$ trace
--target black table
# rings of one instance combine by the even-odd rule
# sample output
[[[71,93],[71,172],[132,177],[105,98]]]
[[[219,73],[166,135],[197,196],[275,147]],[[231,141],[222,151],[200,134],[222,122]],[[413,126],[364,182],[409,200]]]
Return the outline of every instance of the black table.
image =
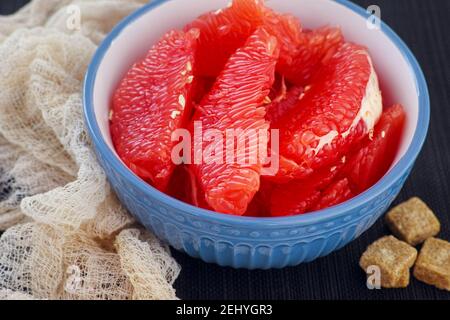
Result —
[[[372,228],[346,247],[326,257],[307,264],[280,270],[258,271],[235,270],[207,264],[178,252],[172,252],[182,267],[182,272],[175,284],[178,296],[183,299],[374,299],[443,299],[450,300],[450,293],[438,290],[413,279],[407,289],[368,290],[365,285],[365,277],[358,265],[359,257],[368,244],[389,232],[380,219]],[[422,66],[428,82],[432,104],[431,125],[427,141],[412,173],[395,204],[405,200],[412,196],[420,196],[437,214],[442,224],[441,238],[450,240],[450,65],[448,61],[450,54],[450,37],[447,33],[450,16],[450,0],[355,0],[356,3],[364,7],[374,4],[380,6],[383,20],[389,24],[404,40],[410,47]],[[0,14],[10,14],[27,2],[23,0],[1,0],[0,5]]]

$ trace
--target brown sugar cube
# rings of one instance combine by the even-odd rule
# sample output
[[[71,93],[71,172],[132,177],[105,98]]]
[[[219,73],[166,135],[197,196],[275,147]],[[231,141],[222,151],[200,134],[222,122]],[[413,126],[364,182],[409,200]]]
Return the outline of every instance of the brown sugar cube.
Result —
[[[425,241],[414,268],[414,276],[419,280],[442,289],[450,291],[450,243],[446,241],[434,238],[430,238]]]
[[[440,223],[439,221],[431,210],[423,201],[416,197],[415,197],[395,207],[386,214],[386,222],[393,234],[403,241],[405,241],[414,246],[421,243],[427,239],[438,234],[440,230]]]
[[[367,272],[369,266],[378,266],[381,274],[381,286],[385,288],[397,288],[406,287],[409,283],[410,273],[409,275],[409,270],[412,266],[417,256],[417,250],[406,243],[397,239],[392,236],[386,236],[371,244],[362,255],[359,263],[362,269]]]
[[[409,267],[407,270],[403,271],[399,278],[397,282],[395,282],[391,288],[405,288],[409,285],[410,279],[410,272]]]

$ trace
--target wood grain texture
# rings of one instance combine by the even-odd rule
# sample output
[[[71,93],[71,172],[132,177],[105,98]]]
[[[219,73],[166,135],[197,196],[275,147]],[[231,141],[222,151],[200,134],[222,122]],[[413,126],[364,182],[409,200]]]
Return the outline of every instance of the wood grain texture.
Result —
[[[388,300],[403,299],[450,299],[450,293],[439,290],[420,282],[413,278],[409,287],[405,289],[375,290],[368,290],[365,285],[365,276],[357,264],[362,253],[369,244],[389,232],[381,218],[372,228],[355,241],[341,250],[314,262],[282,270],[258,271],[235,270],[207,264],[178,252],[172,252],[182,267],[182,272],[175,284],[178,296],[183,299],[362,299]],[[450,64],[447,59],[450,54],[450,38],[447,33],[450,8],[450,0],[355,0],[354,2],[364,7],[374,4],[380,5],[383,20],[395,30],[411,48],[422,66],[428,82],[432,102],[431,123],[427,141],[412,173],[400,195],[394,205],[413,196],[421,197],[436,213],[442,224],[441,238],[450,240],[450,82]],[[0,14],[10,14],[28,1],[0,0]]]

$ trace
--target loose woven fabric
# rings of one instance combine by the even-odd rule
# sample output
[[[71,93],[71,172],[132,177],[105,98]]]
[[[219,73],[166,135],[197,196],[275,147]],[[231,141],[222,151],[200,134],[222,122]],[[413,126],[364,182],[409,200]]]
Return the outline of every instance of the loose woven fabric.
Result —
[[[139,227],[118,201],[111,191],[103,171],[97,162],[85,129],[82,113],[82,84],[85,71],[97,45],[117,22],[143,4],[145,0],[35,0],[14,15],[0,18],[0,230],[5,230],[0,239],[0,299],[176,299],[172,284],[179,274],[179,266],[170,255],[168,249],[151,234]],[[81,21],[80,28],[70,28],[70,18],[80,12]]]

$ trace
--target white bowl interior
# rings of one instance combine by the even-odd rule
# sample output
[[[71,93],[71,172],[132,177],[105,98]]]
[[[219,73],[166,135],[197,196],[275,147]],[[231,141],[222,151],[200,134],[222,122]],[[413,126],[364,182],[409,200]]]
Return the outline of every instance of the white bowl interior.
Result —
[[[404,155],[412,140],[417,124],[419,103],[418,90],[413,71],[401,52],[387,36],[380,30],[372,30],[367,27],[366,19],[346,7],[331,0],[268,0],[267,5],[281,12],[291,13],[300,18],[305,28],[313,28],[325,25],[340,26],[347,40],[362,44],[369,48],[377,72],[379,77],[385,106],[389,106],[394,103],[401,103],[407,111],[407,122],[400,149],[394,164]],[[197,0],[193,1],[173,0],[163,4],[141,16],[132,23],[128,25],[112,43],[99,66],[94,87],[94,105],[95,113],[99,126],[107,144],[114,151],[110,135],[108,117],[111,98],[118,83],[132,64],[144,56],[154,43],[167,31],[174,28],[181,28],[187,23],[203,13],[225,7],[229,0]]]

